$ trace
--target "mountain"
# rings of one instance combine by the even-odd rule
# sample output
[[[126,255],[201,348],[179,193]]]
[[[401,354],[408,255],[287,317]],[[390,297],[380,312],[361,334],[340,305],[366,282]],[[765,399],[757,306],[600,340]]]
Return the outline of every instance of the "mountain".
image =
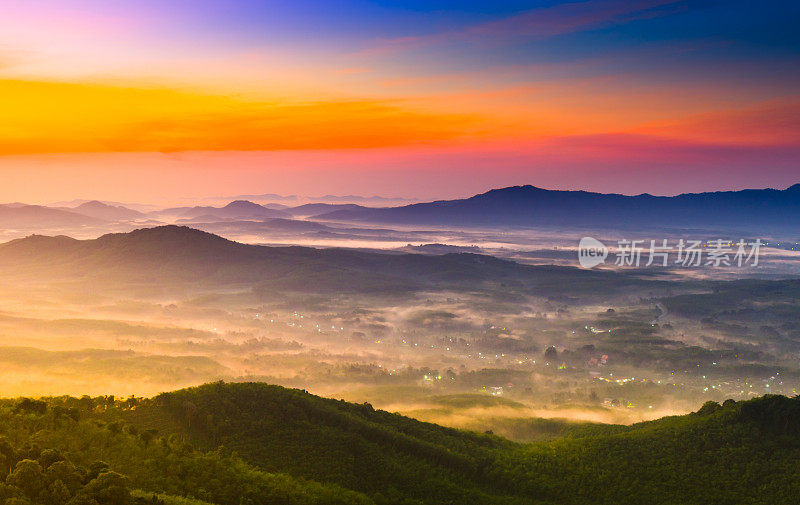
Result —
[[[290,206],[288,205],[283,204],[279,203],[266,203],[261,205],[263,206],[263,207],[274,210],[282,210],[290,208]]]
[[[57,209],[36,205],[14,204],[0,205],[0,228],[11,229],[28,229],[35,230],[68,227],[78,227],[88,225],[98,225],[103,224],[104,220],[68,210]]]
[[[271,193],[264,194],[250,194],[238,195],[231,197],[219,197],[218,199],[223,199],[232,198],[238,200],[254,200],[274,202],[297,202],[299,198],[297,195],[282,195]]]
[[[47,206],[58,208],[74,208],[82,204],[95,201],[99,201],[104,204],[115,207],[123,207],[141,212],[150,212],[158,209],[158,205],[127,202],[121,202],[104,200],[74,199],[67,201],[60,201],[47,204]]]
[[[198,216],[187,218],[178,219],[174,222],[177,224],[185,224],[208,223],[219,223],[236,222],[236,220],[231,218],[226,218],[220,217],[216,215],[210,214],[203,214]],[[251,222],[249,221],[242,221],[245,222]]]
[[[476,246],[459,246],[437,243],[433,243],[429,244],[423,244],[416,246],[410,244],[394,249],[398,251],[438,255],[450,253],[472,253],[481,254],[482,250]]]
[[[331,195],[331,194],[320,196],[284,195],[266,193],[268,194],[244,194],[226,198],[221,197],[217,199],[227,199],[227,198],[253,200],[260,202],[284,202],[288,207],[293,202],[305,201],[315,203],[348,204],[353,204],[357,203],[361,204],[384,205],[396,204],[414,202],[419,201],[415,198],[410,198],[351,195]]]
[[[324,214],[336,211],[356,211],[368,208],[359,205],[351,204],[340,204],[318,203],[310,203],[294,207],[284,210],[294,216],[312,216],[320,214]]]
[[[211,219],[225,220],[229,219],[252,220],[258,220],[283,217],[284,218],[291,217],[289,214],[280,210],[272,209],[263,206],[246,200],[235,200],[222,207],[202,206],[166,209],[150,214],[154,216],[176,215],[185,222],[194,221],[202,217],[204,221]]]
[[[520,445],[496,436],[447,428],[358,404],[318,397],[306,392],[259,383],[217,383],[161,394],[151,399],[99,397],[0,400],[0,431],[4,470],[15,469],[0,492],[39,495],[36,486],[53,489],[51,481],[68,477],[69,464],[51,468],[55,461],[74,461],[89,469],[82,477],[68,480],[70,487],[40,503],[64,505],[83,483],[96,492],[100,482],[90,483],[110,467],[128,477],[117,479],[116,496],[123,497],[128,485],[149,503],[238,505],[245,503],[416,505],[453,504],[622,504],[795,504],[800,485],[797,455],[800,450],[800,399],[770,395],[746,401],[707,402],[695,413],[631,425],[574,424],[562,439]],[[124,505],[128,500],[108,501],[109,492],[96,494],[101,505]],[[23,458],[40,462],[20,465]]]
[[[318,202],[344,204],[353,204],[357,203],[362,204],[383,205],[416,202],[420,200],[413,198],[387,197],[375,196],[368,197],[357,195],[333,195],[329,194],[324,196],[312,197],[308,197],[308,200]]]
[[[74,279],[128,282],[175,282],[244,283],[277,293],[283,290],[310,292],[362,291],[373,292],[460,287],[473,290],[483,285],[496,285],[504,290],[517,289],[555,293],[574,286],[584,289],[623,289],[643,282],[634,277],[611,272],[582,270],[566,267],[524,265],[484,255],[460,253],[433,255],[369,252],[347,249],[319,249],[304,247],[270,247],[237,243],[212,234],[186,227],[170,225],[107,235],[91,240],[77,240],[67,237],[32,236],[0,244],[0,273],[11,276],[44,276],[48,279]]]
[[[387,208],[343,209],[316,216],[320,219],[343,221],[367,221],[384,223],[477,226],[570,226],[593,227],[676,227],[686,228],[701,227],[722,227],[757,231],[800,226],[800,183],[785,190],[768,189],[684,194],[672,197],[655,196],[647,194],[632,196],[575,191],[556,191],[543,189],[528,185],[497,189],[465,199],[442,201]]]
[[[147,218],[145,214],[138,211],[127,208],[123,206],[116,206],[103,203],[95,200],[83,203],[74,208],[73,212],[85,215],[91,217],[108,221],[130,221]]]

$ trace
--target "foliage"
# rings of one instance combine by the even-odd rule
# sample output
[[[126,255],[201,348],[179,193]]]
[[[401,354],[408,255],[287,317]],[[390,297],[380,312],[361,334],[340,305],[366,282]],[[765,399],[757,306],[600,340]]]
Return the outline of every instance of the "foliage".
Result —
[[[800,398],[769,396],[742,402],[706,403],[696,413],[627,426],[578,425],[567,428],[551,423],[545,428],[563,436],[545,442],[515,444],[498,437],[450,429],[374,409],[370,406],[320,398],[301,391],[256,383],[236,384],[217,383],[164,394],[153,399],[77,398],[65,397],[41,399],[46,408],[29,408],[31,400],[0,400],[0,503],[7,505],[129,505],[422,504],[558,503],[563,504],[772,504],[793,503],[800,492]]]

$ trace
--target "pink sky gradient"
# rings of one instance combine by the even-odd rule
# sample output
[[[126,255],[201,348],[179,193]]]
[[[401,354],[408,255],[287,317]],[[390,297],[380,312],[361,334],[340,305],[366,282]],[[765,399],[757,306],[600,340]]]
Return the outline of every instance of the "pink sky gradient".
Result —
[[[635,0],[539,1],[524,5],[465,2],[457,9],[430,4],[362,3],[344,0],[335,8],[321,0],[291,2],[219,1],[188,2],[70,0],[56,3],[35,0],[9,2],[0,21],[0,177],[0,201],[44,202],[81,197],[150,202],[239,193],[360,193],[428,199],[460,197],[512,184],[609,192],[668,194],[705,190],[787,186],[800,181],[800,39],[790,19],[799,9],[796,4],[759,5],[741,0],[701,8],[676,0]]]

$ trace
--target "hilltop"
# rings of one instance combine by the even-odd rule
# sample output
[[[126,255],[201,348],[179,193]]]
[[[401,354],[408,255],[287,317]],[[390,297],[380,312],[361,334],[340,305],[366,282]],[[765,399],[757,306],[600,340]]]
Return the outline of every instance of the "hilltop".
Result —
[[[307,393],[259,383],[216,383],[163,394],[151,399],[77,398],[61,397],[39,402],[8,400],[0,402],[0,433],[18,447],[35,441],[82,466],[100,458],[128,477],[131,487],[149,493],[163,493],[168,503],[177,505],[180,496],[223,505],[246,503],[339,503],[412,504],[466,503],[623,504],[792,503],[800,488],[796,456],[800,447],[800,399],[771,395],[743,402],[707,403],[695,413],[628,426],[594,425],[552,442],[516,444],[496,436],[449,429],[356,404],[322,398]]]

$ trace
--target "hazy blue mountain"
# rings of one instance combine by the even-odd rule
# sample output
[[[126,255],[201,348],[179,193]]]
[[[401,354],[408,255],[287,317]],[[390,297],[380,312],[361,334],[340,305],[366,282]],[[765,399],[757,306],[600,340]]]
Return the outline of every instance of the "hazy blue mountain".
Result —
[[[319,203],[310,203],[286,209],[284,211],[295,216],[310,216],[337,211],[356,211],[369,208],[354,204],[341,204]]]
[[[257,220],[275,218],[287,218],[292,216],[281,210],[272,209],[246,200],[235,200],[222,207],[204,206],[170,208],[150,214],[154,216],[177,216],[186,222],[190,221],[194,222],[201,218],[204,223],[214,219],[223,220],[237,219],[248,220]]]
[[[479,254],[483,253],[482,249],[476,246],[460,246],[437,243],[431,243],[429,244],[423,244],[416,246],[411,244],[395,249],[398,251],[438,255],[450,253],[474,253]]]
[[[106,200],[74,199],[66,201],[58,201],[47,204],[47,206],[55,208],[62,208],[73,209],[83,204],[96,201],[114,207],[123,207],[145,213],[157,210],[159,206],[151,204],[147,204],[131,202],[122,202]]]
[[[290,208],[290,206],[288,205],[272,202],[274,203],[266,203],[261,205],[265,207],[266,208],[276,210],[282,210]]]
[[[96,200],[83,203],[75,207],[72,211],[91,217],[108,221],[125,221],[136,220],[146,218],[144,213],[118,205],[110,205]]]
[[[382,205],[415,202],[420,200],[416,198],[386,197],[378,196],[344,195],[334,195],[328,194],[328,195],[307,198],[312,201],[342,204],[354,204],[357,202],[360,204],[384,204]]]
[[[28,229],[32,230],[68,227],[77,227],[87,225],[94,225],[103,224],[104,220],[68,210],[57,209],[36,205],[14,204],[0,205],[0,228],[11,229]]]
[[[287,202],[297,202],[299,198],[297,195],[282,195],[271,193],[266,193],[264,194],[246,194],[229,197],[220,197],[217,199],[223,199],[232,198],[236,200],[252,200],[280,202],[282,201]]]
[[[549,226],[620,227],[670,227],[680,223],[681,228],[696,227],[719,227],[760,230],[766,227],[773,229],[800,226],[800,183],[785,190],[766,189],[683,194],[672,197],[655,196],[647,194],[633,196],[576,191],[556,191],[543,189],[528,185],[497,189],[465,199],[439,201],[387,208],[343,209],[315,216],[320,219],[348,221],[364,221],[406,224],[424,224],[492,226]]]

